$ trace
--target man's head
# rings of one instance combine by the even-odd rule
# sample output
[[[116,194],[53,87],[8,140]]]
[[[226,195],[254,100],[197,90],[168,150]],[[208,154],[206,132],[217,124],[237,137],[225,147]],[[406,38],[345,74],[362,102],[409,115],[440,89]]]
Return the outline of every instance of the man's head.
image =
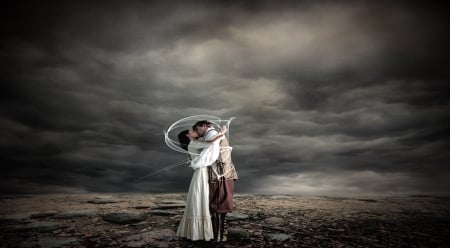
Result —
[[[202,137],[205,135],[205,134],[208,128],[211,127],[211,122],[210,122],[206,120],[201,120],[203,121],[199,121],[194,125],[193,126],[193,130],[195,130],[201,138]]]

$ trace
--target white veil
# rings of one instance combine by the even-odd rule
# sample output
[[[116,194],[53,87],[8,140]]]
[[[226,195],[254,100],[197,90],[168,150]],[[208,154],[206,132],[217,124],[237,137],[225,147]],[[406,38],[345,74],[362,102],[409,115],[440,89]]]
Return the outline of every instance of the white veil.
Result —
[[[182,153],[188,155],[190,152],[182,148],[178,140],[178,134],[183,131],[193,127],[198,121],[202,121],[204,120],[209,121],[212,125],[212,127],[219,131],[221,130],[223,126],[226,126],[228,130],[225,135],[229,142],[230,125],[231,121],[236,117],[232,117],[228,119],[222,119],[218,117],[214,116],[204,115],[196,115],[194,116],[190,116],[179,120],[170,125],[167,129],[164,129],[165,142],[168,147],[177,152]],[[144,176],[135,181],[139,181],[145,178],[152,176],[161,172],[162,171],[167,170],[183,165],[191,163],[187,155],[186,158],[176,163],[169,165],[165,166],[162,168]],[[233,149],[230,147],[222,147],[219,149],[229,149]],[[190,154],[192,157],[200,154]]]

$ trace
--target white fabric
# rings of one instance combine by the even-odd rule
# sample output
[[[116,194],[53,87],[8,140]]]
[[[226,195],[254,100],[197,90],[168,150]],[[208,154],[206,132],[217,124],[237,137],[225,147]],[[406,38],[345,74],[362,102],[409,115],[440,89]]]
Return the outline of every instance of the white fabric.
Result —
[[[183,216],[178,227],[177,234],[178,237],[184,237],[193,240],[203,240],[208,241],[213,239],[213,234],[211,218],[209,210],[209,195],[208,174],[207,167],[201,167],[194,171],[190,184],[186,202],[186,205]],[[199,154],[203,147],[190,141],[188,148],[190,154]],[[212,143],[203,142],[203,145],[208,144],[208,148],[213,146]],[[195,155],[193,159],[197,159],[197,157],[201,157],[203,155]]]
[[[202,149],[199,155],[192,158],[190,165],[191,168],[196,169],[208,166],[212,164],[217,160],[220,154],[220,147],[219,143],[221,139],[217,139],[216,141],[212,142],[203,142],[191,141],[189,145],[193,149],[198,149],[198,150]],[[190,154],[199,154],[199,150],[197,153],[191,153],[190,151]]]
[[[211,127],[206,130],[205,137],[201,137],[200,142],[195,141],[192,141],[188,144],[191,148],[190,154],[200,154],[192,158],[190,166],[191,168],[195,169],[208,166],[210,165],[218,159],[220,152],[220,145],[219,145],[221,138],[213,142],[201,142],[202,141],[206,141],[211,140],[218,135],[218,131]],[[200,152],[201,149],[201,154]]]
[[[211,127],[210,127],[206,130],[205,134],[206,134],[204,138],[202,139],[205,141],[211,140],[216,136],[218,135],[218,131]]]

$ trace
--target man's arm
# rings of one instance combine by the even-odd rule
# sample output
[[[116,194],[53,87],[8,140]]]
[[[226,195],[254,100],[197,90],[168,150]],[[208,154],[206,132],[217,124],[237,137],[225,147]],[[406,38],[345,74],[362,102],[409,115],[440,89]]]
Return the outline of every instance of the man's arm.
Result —
[[[209,128],[206,132],[205,138],[204,139],[205,141],[209,141],[213,139],[214,137],[218,135],[218,131],[212,128]]]

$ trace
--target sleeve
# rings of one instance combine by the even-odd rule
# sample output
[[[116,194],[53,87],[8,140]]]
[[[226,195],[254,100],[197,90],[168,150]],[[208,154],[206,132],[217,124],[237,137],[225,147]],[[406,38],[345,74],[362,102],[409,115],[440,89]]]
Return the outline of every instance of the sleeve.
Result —
[[[204,142],[194,141],[190,141],[189,146],[191,146],[195,149],[200,149],[207,148],[211,146],[213,146],[213,142]]]
[[[206,134],[205,138],[203,139],[206,141],[211,140],[216,136],[219,134],[217,130],[213,129],[209,129]]]
[[[217,140],[213,142],[195,142],[198,143],[205,143],[209,145],[203,149],[200,154],[193,159],[192,158],[190,166],[194,169],[196,169],[204,167],[209,166],[215,162],[218,158],[220,153],[220,147],[219,145],[220,139]]]

